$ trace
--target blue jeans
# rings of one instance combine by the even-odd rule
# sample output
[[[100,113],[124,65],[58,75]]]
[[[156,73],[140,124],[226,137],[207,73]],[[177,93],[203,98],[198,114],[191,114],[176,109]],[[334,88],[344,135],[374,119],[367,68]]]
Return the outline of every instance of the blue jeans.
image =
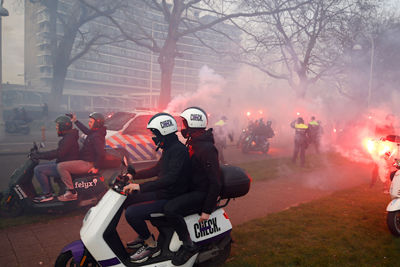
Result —
[[[57,170],[57,163],[55,162],[49,162],[45,163],[42,163],[38,165],[34,168],[34,174],[41,186],[43,194],[47,194],[51,192],[50,183],[50,177],[59,178],[59,174]]]
[[[161,200],[157,199],[155,192],[149,192],[147,193],[134,193],[128,197],[126,205],[132,204],[126,208],[125,215],[127,221],[130,225],[138,234],[141,238],[145,240],[149,238],[151,234],[149,230],[145,221],[150,219],[150,213],[163,213],[163,208],[167,200]]]

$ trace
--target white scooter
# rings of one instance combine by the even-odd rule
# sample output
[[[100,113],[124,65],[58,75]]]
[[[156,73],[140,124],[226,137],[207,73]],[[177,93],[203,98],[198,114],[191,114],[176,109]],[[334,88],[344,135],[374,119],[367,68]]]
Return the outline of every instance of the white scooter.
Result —
[[[158,243],[161,248],[161,254],[142,263],[131,263],[129,256],[116,230],[117,225],[122,214],[123,209],[122,205],[126,198],[122,188],[127,184],[127,175],[122,173],[95,207],[91,208],[84,218],[82,227],[80,231],[81,240],[76,241],[63,248],[55,263],[55,267],[66,266],[144,266],[152,267],[161,266],[165,267],[172,266],[172,258],[182,244],[173,228],[167,222],[163,214],[152,214],[151,223],[159,230]],[[223,207],[227,206],[230,199],[245,195],[249,191],[251,179],[243,170],[237,167],[227,165],[221,167],[223,179],[223,188],[221,192],[217,209],[211,214],[210,219],[202,223],[198,222],[199,214],[188,215],[185,219],[191,238],[199,247],[199,252],[192,256],[183,266],[216,266],[222,264],[229,256],[232,242],[231,235],[232,225]]]
[[[390,188],[390,195],[392,199],[386,208],[387,212],[387,224],[390,231],[394,236],[400,236],[400,170],[400,159],[396,159],[394,165],[398,170],[391,173],[390,177],[392,181]]]
[[[393,165],[397,170],[390,173],[390,177],[391,181],[390,191],[391,201],[386,208],[387,212],[387,224],[390,231],[394,236],[400,236],[400,170],[400,136],[394,135],[387,135],[386,140],[393,142],[397,145],[396,153],[396,158]]]

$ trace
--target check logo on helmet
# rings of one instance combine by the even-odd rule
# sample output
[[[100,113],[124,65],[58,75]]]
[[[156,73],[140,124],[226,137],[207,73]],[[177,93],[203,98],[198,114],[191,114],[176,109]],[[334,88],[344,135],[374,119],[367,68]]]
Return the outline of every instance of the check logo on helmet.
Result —
[[[191,120],[194,121],[203,121],[202,116],[201,114],[191,114],[190,117]]]
[[[161,128],[164,128],[173,126],[172,120],[164,120],[166,121],[161,121],[160,124]]]

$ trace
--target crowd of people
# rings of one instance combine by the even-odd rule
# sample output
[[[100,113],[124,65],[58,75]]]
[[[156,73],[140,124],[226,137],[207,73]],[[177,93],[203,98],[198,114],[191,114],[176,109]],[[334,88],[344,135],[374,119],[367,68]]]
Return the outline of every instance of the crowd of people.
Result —
[[[151,213],[164,213],[167,219],[173,227],[183,244],[173,258],[172,264],[181,265],[197,252],[198,248],[192,241],[183,217],[197,212],[200,216],[199,223],[208,220],[216,205],[221,188],[220,165],[227,163],[222,152],[227,146],[228,140],[233,141],[233,134],[227,128],[228,119],[223,116],[209,128],[207,113],[199,107],[191,107],[184,110],[180,115],[182,122],[181,134],[187,141],[184,145],[177,136],[178,123],[173,116],[167,113],[158,113],[151,118],[147,126],[157,150],[162,149],[161,157],[154,166],[136,172],[131,170],[132,182],[123,189],[128,196],[124,204],[126,220],[139,237],[127,243],[126,248],[137,249],[130,257],[131,262],[140,263],[150,258],[159,256],[161,252],[156,239],[149,229],[145,221],[150,219]],[[59,185],[60,193],[57,199],[64,202],[77,200],[78,196],[72,181],[72,174],[98,173],[105,156],[105,138],[106,134],[105,119],[102,114],[94,112],[89,115],[88,127],[79,122],[74,114],[60,116],[55,120],[57,133],[61,138],[56,149],[32,154],[32,159],[56,160],[37,165],[33,171],[42,189],[42,193],[33,200],[40,203],[53,200],[55,194],[50,181],[51,176]],[[306,163],[306,149],[313,146],[316,153],[320,153],[323,130],[321,122],[312,115],[307,123],[301,116],[289,123],[294,130],[294,144],[292,160],[295,165],[298,160],[303,168]],[[265,123],[262,118],[248,124],[246,134],[254,137],[255,142],[274,137],[275,133],[270,120]],[[389,122],[381,127],[376,127],[376,134],[385,136],[394,132],[393,125]],[[87,136],[80,149],[78,144],[79,130]],[[378,174],[378,165],[374,167],[371,185],[376,182]],[[146,180],[142,183],[135,183],[136,180]]]
[[[130,172],[133,180],[157,177],[157,179],[139,184],[132,182],[123,189],[129,195],[124,204],[126,221],[138,233],[138,238],[127,243],[127,248],[139,248],[130,257],[131,262],[139,263],[160,255],[160,249],[154,236],[149,230],[145,221],[149,219],[151,213],[161,212],[165,213],[167,219],[173,226],[183,244],[173,258],[172,263],[178,266],[184,263],[197,252],[198,248],[192,241],[183,217],[196,212],[200,214],[199,223],[208,220],[212,212],[216,207],[221,188],[219,152],[214,141],[213,128],[207,129],[208,120],[207,113],[200,108],[190,107],[181,113],[183,124],[181,131],[183,137],[187,139],[186,145],[180,142],[176,134],[178,130],[178,124],[172,115],[165,113],[159,113],[153,116],[148,123],[147,127],[153,136],[153,141],[157,150],[162,149],[162,156],[154,166],[137,172]],[[78,197],[72,181],[71,174],[97,173],[104,159],[106,127],[104,125],[105,120],[102,114],[95,112],[89,115],[88,128],[79,122],[74,114],[60,116],[55,120],[57,133],[61,138],[56,149],[48,151],[32,153],[31,158],[36,159],[56,160],[37,165],[33,171],[42,188],[42,194],[34,198],[35,202],[43,203],[54,199],[54,191],[49,180],[51,176],[63,189],[58,197],[59,201],[76,201]],[[78,142],[78,130],[73,128],[73,124],[87,136],[80,149]]]

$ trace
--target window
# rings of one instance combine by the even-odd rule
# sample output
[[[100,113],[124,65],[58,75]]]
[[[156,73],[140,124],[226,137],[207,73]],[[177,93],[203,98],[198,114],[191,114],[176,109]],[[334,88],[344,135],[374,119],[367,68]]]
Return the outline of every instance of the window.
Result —
[[[150,135],[151,133],[147,128],[147,124],[150,119],[153,115],[140,115],[135,118],[125,130],[123,133],[124,134],[133,135],[137,134],[136,135],[140,134],[143,135]]]

